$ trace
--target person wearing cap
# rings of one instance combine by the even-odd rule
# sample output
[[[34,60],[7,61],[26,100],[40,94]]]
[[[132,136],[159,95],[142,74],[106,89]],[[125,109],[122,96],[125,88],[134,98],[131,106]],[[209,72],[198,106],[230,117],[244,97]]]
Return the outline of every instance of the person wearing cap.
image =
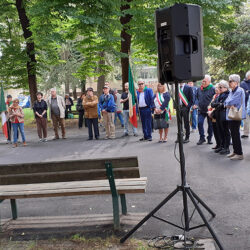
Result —
[[[93,133],[92,128],[93,126],[94,130],[95,137],[98,141],[99,137],[98,118],[98,98],[93,92],[93,88],[89,87],[87,90],[87,93],[85,97],[83,97],[83,106],[85,113],[85,117],[88,128],[88,136],[89,136],[88,140],[93,140]]]
[[[116,104],[115,106],[114,96],[109,92],[110,88],[106,85],[104,85],[103,90],[103,94],[100,96],[99,101],[99,105],[103,118],[106,132],[106,136],[105,139],[114,139],[115,137],[115,127],[114,123],[115,113]]]
[[[58,128],[58,124],[61,128],[62,132],[62,138],[65,139],[66,139],[65,123],[65,102],[63,97],[58,95],[57,96],[56,89],[52,88],[51,91],[51,95],[48,99],[48,106],[50,110],[50,117],[52,121],[55,135],[53,139],[55,139],[53,140],[59,139]]]
[[[137,101],[139,109],[139,114],[141,119],[143,131],[143,137],[139,140],[142,141],[152,141],[152,111],[151,111],[153,107],[153,93],[152,89],[148,88],[145,87],[145,83],[143,80],[139,80],[138,83],[139,88],[137,91]]]

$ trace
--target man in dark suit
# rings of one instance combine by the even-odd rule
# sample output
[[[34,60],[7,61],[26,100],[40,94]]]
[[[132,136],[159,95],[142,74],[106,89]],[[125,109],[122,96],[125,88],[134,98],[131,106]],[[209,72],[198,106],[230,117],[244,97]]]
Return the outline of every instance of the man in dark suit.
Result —
[[[143,132],[143,137],[139,140],[142,141],[152,141],[152,112],[151,112],[153,105],[153,93],[152,89],[145,87],[145,82],[142,80],[138,80],[138,85],[139,89],[137,91],[137,100],[139,111],[140,116],[142,124]]]
[[[193,91],[191,87],[184,83],[182,83],[181,82],[179,91],[180,101],[180,113],[182,120],[184,124],[185,132],[185,138],[183,142],[183,143],[187,143],[189,142],[190,132],[189,117],[190,109],[193,105]]]

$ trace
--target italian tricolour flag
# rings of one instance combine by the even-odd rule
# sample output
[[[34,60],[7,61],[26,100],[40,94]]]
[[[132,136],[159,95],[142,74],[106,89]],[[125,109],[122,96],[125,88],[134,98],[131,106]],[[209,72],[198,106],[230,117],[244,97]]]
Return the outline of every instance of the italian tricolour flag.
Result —
[[[179,88],[179,96],[181,100],[185,106],[188,106],[188,101],[185,95],[180,87]]]
[[[133,126],[137,128],[137,122],[136,111],[135,94],[135,90],[133,78],[130,66],[129,67],[128,71],[129,90],[129,115],[130,121]]]
[[[3,133],[6,138],[8,138],[7,120],[5,112],[6,110],[6,106],[5,102],[4,95],[3,87],[1,85],[1,89],[0,104],[0,110],[2,123],[2,127]]]

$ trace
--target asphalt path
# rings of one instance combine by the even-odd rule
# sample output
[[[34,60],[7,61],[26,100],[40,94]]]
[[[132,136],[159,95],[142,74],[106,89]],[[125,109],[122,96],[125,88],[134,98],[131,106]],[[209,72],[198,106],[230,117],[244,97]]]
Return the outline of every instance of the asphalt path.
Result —
[[[132,194],[127,196],[128,212],[149,212],[180,184],[180,167],[174,155],[175,143],[177,129],[175,123],[171,124],[167,143],[158,143],[158,132],[153,132],[153,142],[138,142],[139,137],[130,136],[122,138],[122,129],[117,129],[117,138],[113,140],[99,140],[87,141],[87,129],[79,130],[75,128],[67,129],[67,139],[54,141],[50,140],[45,143],[38,142],[35,129],[30,129],[26,131],[28,146],[24,147],[13,148],[0,140],[0,164],[47,161],[54,160],[69,160],[127,156],[138,156],[141,176],[148,177],[147,189],[145,194]],[[244,161],[232,161],[223,156],[214,153],[211,145],[205,144],[197,147],[198,132],[191,134],[190,143],[184,145],[187,175],[187,180],[191,187],[217,215],[210,223],[226,250],[245,250],[250,249],[250,180],[250,139],[242,140],[244,156]],[[52,216],[60,215],[97,214],[108,213],[112,212],[111,196],[99,196],[65,197],[18,200],[19,216]],[[152,218],[134,234],[135,237],[148,238],[160,235],[167,235],[182,234],[182,231],[162,222]],[[182,205],[182,195],[178,194],[158,212],[159,216],[181,225]],[[205,227],[189,232],[189,236],[204,237],[212,237]],[[4,201],[1,205],[1,218],[10,218],[9,201]],[[196,225],[202,222],[196,211],[190,225]],[[189,203],[190,214],[193,210],[193,206]],[[48,135],[53,136],[51,128]],[[178,147],[176,153],[178,158]],[[104,138],[104,132],[101,137]]]

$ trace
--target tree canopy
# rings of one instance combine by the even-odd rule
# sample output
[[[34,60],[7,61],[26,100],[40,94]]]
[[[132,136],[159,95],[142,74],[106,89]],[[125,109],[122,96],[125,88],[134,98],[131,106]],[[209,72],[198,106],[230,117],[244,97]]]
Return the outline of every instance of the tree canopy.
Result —
[[[177,1],[144,0],[55,0],[51,1],[31,0],[22,0],[29,22],[29,30],[33,35],[25,39],[21,23],[16,6],[16,2],[21,0],[2,0],[0,6],[0,80],[10,87],[21,87],[27,89],[29,86],[28,82],[27,65],[30,61],[30,55],[27,51],[27,44],[33,42],[35,47],[32,52],[35,56],[36,63],[35,68],[39,86],[45,89],[50,86],[70,83],[71,87],[79,85],[89,77],[107,75],[113,72],[120,60],[123,68],[122,74],[124,75],[126,71],[123,58],[128,58],[129,51],[134,63],[156,65],[157,53],[157,45],[155,39],[154,13],[156,9],[172,5]],[[197,4],[202,6],[204,31],[205,53],[210,70],[213,75],[221,77],[222,73],[241,73],[249,69],[249,11],[246,11],[248,5],[239,0],[224,0],[218,1],[198,0],[176,2]],[[62,54],[67,51],[68,58]]]

